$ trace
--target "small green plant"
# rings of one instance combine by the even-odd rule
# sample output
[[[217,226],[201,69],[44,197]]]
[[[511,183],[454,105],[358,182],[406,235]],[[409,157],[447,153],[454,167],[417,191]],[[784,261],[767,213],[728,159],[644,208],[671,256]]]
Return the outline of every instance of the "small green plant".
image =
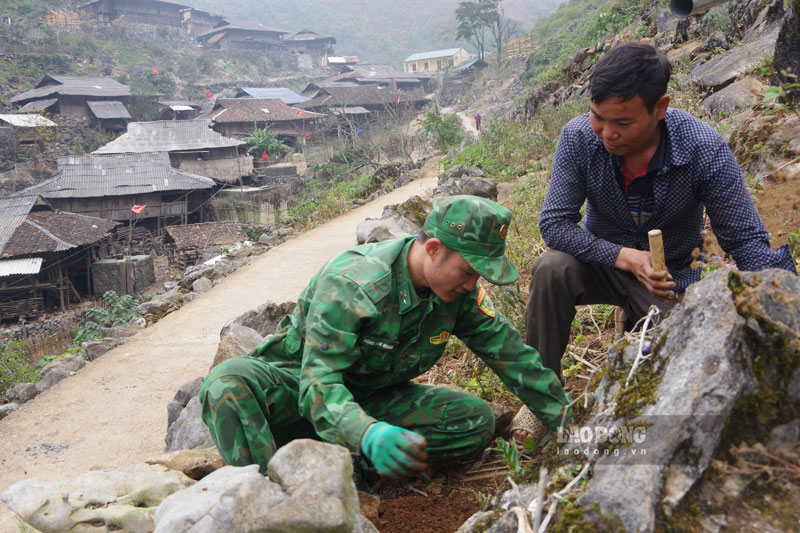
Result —
[[[39,382],[39,377],[30,363],[22,348],[22,342],[17,340],[9,340],[5,342],[0,353],[0,394],[4,394],[8,389],[19,383],[35,382]]]
[[[460,145],[464,137],[459,117],[456,115],[450,114],[442,115],[437,108],[435,111],[428,112],[420,122],[424,132],[424,136],[431,139],[435,147],[443,152],[452,147]]]
[[[800,114],[794,102],[794,100],[800,92],[800,83],[798,83],[798,76],[785,70],[781,70],[779,81],[776,85],[771,86],[764,90],[762,100],[762,104],[773,107],[784,106],[796,113]]]
[[[497,452],[514,474],[517,475],[522,473],[521,455],[520,451],[513,442],[513,438],[508,441],[502,438],[498,438],[495,442],[495,446],[490,450]]]
[[[104,307],[100,308],[96,307],[88,308],[85,314],[88,319],[76,330],[72,345],[79,347],[83,342],[102,338],[102,327],[116,326],[128,323],[137,316],[135,309],[140,303],[130,295],[119,296],[115,291],[110,290],[103,294]]]
[[[233,133],[233,136],[238,138],[246,143],[248,153],[254,153],[259,155],[265,152],[270,156],[277,157],[282,154],[295,151],[291,147],[287,146],[269,131],[269,125],[265,123],[264,128],[258,128],[256,120],[253,121],[253,133],[243,133],[241,132]]]

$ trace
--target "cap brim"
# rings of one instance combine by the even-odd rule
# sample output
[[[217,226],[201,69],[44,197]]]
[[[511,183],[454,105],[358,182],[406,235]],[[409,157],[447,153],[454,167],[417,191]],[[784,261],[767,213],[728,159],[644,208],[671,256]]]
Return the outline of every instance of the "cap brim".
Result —
[[[491,257],[473,256],[462,253],[461,255],[469,265],[485,279],[491,283],[497,285],[507,285],[516,282],[519,278],[519,272],[513,263],[504,255],[501,257]]]

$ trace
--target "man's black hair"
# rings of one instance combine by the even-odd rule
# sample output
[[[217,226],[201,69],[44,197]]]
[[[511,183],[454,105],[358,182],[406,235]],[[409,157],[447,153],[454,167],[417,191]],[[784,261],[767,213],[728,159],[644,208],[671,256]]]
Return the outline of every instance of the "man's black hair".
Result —
[[[636,96],[640,96],[649,113],[652,113],[657,102],[666,92],[672,68],[667,58],[650,45],[634,41],[616,45],[598,61],[590,75],[590,92],[592,102],[600,103],[613,96],[626,101]]]

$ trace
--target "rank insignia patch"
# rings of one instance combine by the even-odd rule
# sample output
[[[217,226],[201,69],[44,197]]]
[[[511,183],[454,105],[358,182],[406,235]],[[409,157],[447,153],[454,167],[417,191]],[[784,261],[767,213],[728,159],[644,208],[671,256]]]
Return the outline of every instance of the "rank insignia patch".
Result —
[[[438,335],[429,337],[429,341],[431,344],[438,345],[442,344],[447,343],[448,339],[449,339],[450,333],[445,331]]]
[[[483,287],[479,287],[479,289],[476,300],[479,310],[488,316],[492,318],[496,316],[496,311],[494,307],[493,303],[489,297],[486,293]]]

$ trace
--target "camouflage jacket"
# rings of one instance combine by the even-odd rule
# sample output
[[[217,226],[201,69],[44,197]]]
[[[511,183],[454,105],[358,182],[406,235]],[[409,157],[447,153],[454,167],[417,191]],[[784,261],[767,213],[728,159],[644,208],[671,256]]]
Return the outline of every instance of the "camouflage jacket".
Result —
[[[447,304],[433,294],[421,299],[415,292],[408,269],[407,258],[414,236],[354,247],[332,259],[315,275],[299,297],[294,313],[283,318],[277,330],[250,354],[283,365],[300,366],[299,408],[303,416],[311,421],[320,437],[326,441],[342,445],[358,454],[364,430],[377,420],[367,414],[353,398],[352,391],[358,388],[376,389],[407,382],[431,368],[443,354],[449,336],[456,335],[499,376],[503,383],[552,429],[556,426],[561,408],[570,401],[555,374],[542,366],[538,352],[523,343],[520,335],[494,307],[480,286]]]

